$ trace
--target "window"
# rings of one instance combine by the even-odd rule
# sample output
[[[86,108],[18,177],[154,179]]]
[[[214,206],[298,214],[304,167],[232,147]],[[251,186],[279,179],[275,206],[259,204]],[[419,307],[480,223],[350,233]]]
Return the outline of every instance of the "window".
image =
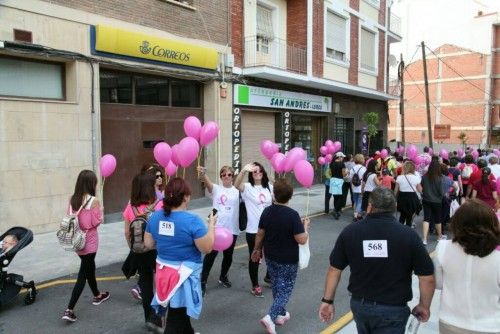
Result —
[[[376,34],[364,28],[361,28],[360,49],[360,66],[361,68],[372,72],[376,72],[377,68],[376,67],[375,59],[376,49]]]
[[[175,80],[177,81],[172,81],[171,86],[172,102],[172,106],[179,107],[192,107],[197,108],[201,107],[200,90],[200,85],[195,82],[185,81]]]
[[[169,82],[167,78],[158,77],[140,76],[135,76],[135,92],[136,104],[145,105],[158,105],[169,106],[169,91],[168,86]]]
[[[114,72],[100,71],[100,98],[102,103],[132,103],[132,78],[130,74],[119,72]]]
[[[326,31],[327,29],[326,44],[326,56],[329,58],[345,62],[347,61],[346,52],[347,54],[347,28],[347,19],[329,11],[327,13],[327,24]]]
[[[0,95],[18,97],[49,99],[54,99],[61,100],[65,99],[65,64],[29,60],[25,59],[5,57],[0,57]]]
[[[257,5],[257,26],[256,33],[257,37],[256,41],[257,43],[256,47],[258,52],[269,53],[269,43],[273,40],[274,36],[272,21],[272,10],[260,5]]]

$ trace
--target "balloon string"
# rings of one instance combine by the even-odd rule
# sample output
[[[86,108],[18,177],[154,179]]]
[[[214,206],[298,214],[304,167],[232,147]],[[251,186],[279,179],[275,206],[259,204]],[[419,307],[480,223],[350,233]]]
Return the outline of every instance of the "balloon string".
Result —
[[[310,192],[310,188],[308,188],[307,191],[307,197],[306,210],[306,214],[305,216],[307,219],[308,215],[309,206]]]
[[[200,167],[200,161],[203,148],[201,146],[199,152],[197,159],[197,167]]]
[[[103,190],[104,190],[104,186],[106,178],[104,176],[101,184],[101,193],[102,197],[104,197]]]
[[[183,179],[185,179],[185,170],[186,170],[184,166],[183,171]]]

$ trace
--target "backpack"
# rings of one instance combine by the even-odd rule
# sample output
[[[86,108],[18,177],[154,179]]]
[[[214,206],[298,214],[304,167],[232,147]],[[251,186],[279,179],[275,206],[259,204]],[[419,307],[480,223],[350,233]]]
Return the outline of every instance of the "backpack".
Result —
[[[465,165],[463,169],[462,170],[461,174],[462,178],[467,179],[469,179],[470,178],[472,173],[473,173],[473,168],[469,165]]]
[[[151,214],[154,210],[159,201],[157,199],[154,203],[146,207],[142,213],[138,211],[137,207],[132,207],[133,212],[135,216],[133,220],[129,223],[130,239],[130,249],[135,253],[144,253],[148,251],[144,243],[144,235],[148,219]]]
[[[363,167],[359,167],[357,172],[354,173],[351,179],[351,185],[357,187],[361,185],[361,178],[359,176],[359,170]],[[354,171],[354,168],[353,169]]]
[[[77,251],[81,250],[85,247],[86,239],[86,233],[80,229],[79,221],[78,216],[81,210],[88,205],[88,203],[93,199],[92,195],[79,209],[75,214],[70,206],[68,211],[61,221],[60,226],[56,233],[58,239],[60,244],[64,250],[69,251]]]

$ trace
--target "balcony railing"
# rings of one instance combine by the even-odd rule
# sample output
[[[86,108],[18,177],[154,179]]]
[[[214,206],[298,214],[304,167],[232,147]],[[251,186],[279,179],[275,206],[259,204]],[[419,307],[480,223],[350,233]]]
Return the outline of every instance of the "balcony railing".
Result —
[[[298,46],[287,43],[287,41],[278,38],[268,39],[256,36],[250,36],[245,38],[245,67],[265,66],[285,70],[302,74],[305,74],[307,70],[307,54],[306,49]]]
[[[399,36],[401,36],[402,22],[400,17],[396,15],[391,12],[389,18],[389,31],[390,31]]]

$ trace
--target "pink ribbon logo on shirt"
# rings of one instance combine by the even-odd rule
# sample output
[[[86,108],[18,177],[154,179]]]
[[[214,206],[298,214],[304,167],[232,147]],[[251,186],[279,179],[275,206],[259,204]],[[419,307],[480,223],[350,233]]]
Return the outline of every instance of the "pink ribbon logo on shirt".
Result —
[[[265,194],[261,193],[260,192],[259,197],[260,204],[264,204],[266,200],[266,198]]]
[[[223,194],[222,194],[219,199],[221,205],[222,204],[224,207],[227,201],[227,196]]]

